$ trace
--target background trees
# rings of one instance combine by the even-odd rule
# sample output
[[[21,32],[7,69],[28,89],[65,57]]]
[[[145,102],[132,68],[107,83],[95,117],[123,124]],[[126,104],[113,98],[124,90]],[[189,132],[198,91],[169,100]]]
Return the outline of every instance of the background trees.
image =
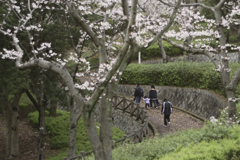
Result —
[[[15,63],[17,68],[22,70],[31,69],[30,75],[34,75],[30,86],[32,93],[35,93],[39,105],[40,117],[44,117],[44,109],[47,101],[56,104],[55,96],[59,97],[58,93],[64,93],[63,88],[68,92],[71,101],[72,129],[81,114],[95,155],[95,159],[111,159],[112,116],[111,111],[111,100],[116,86],[123,71],[129,63],[133,55],[159,41],[165,36],[181,43],[189,37],[194,38],[185,45],[176,44],[168,39],[165,40],[191,53],[203,53],[209,56],[222,76],[222,80],[229,100],[229,116],[233,117],[236,112],[235,99],[234,91],[239,80],[240,69],[231,81],[229,73],[228,58],[226,52],[228,45],[226,45],[226,31],[230,25],[236,23],[238,19],[235,17],[239,15],[239,1],[230,1],[221,0],[216,4],[209,6],[202,3],[186,4],[182,4],[180,0],[167,3],[164,1],[139,1],[135,0],[129,1],[125,0],[119,1],[103,1],[99,0],[91,1],[57,1],[59,0],[47,1],[43,0],[37,1],[11,1],[1,0],[2,11],[1,19],[0,32],[9,43],[4,44],[1,55],[2,58],[12,59]],[[98,56],[99,61],[98,70],[92,72],[90,64],[83,56],[83,52],[88,52],[89,46],[94,50],[91,53]],[[98,101],[100,104],[101,119],[100,138],[97,134],[93,114]],[[199,6],[211,11],[215,15],[215,20],[210,15],[208,20],[196,10]],[[44,128],[44,118],[40,119],[40,134],[43,134]],[[165,34],[174,22],[177,26],[177,30],[171,30]],[[214,60],[214,56],[222,55],[221,61]],[[74,155],[74,148],[69,154],[69,158]],[[177,12],[180,5],[181,4],[181,11]],[[210,44],[213,40],[217,44]],[[55,86],[54,90],[48,86]],[[58,73],[52,75],[52,71]],[[72,135],[74,141],[74,134],[75,130]],[[74,108],[74,102],[77,108]]]
[[[179,25],[179,31],[170,30],[166,35],[168,38],[175,37],[175,40],[182,40],[186,37],[190,35],[194,39],[191,44],[185,46],[174,43],[168,39],[164,39],[170,43],[189,52],[196,53],[201,53],[207,55],[211,59],[214,64],[216,68],[215,70],[219,72],[222,78],[222,82],[224,86],[228,100],[228,111],[229,117],[235,119],[235,116],[237,116],[236,107],[236,100],[239,100],[235,96],[236,85],[237,86],[239,82],[240,68],[233,77],[230,77],[229,58],[227,54],[229,50],[239,50],[239,45],[232,43],[233,44],[227,43],[228,36],[231,26],[234,26],[239,23],[238,17],[239,15],[239,1],[229,1],[221,0],[216,3],[211,1],[211,5],[206,5],[202,3],[184,4],[183,7],[190,7],[190,9],[183,8],[181,14],[179,14],[177,18]],[[208,14],[208,17],[206,18],[198,12],[194,13],[191,8],[197,6],[205,9],[212,13],[212,16]],[[188,15],[188,22],[181,21]],[[191,32],[188,32],[188,28],[192,28]],[[203,13],[207,13],[204,10]]]
[[[58,1],[8,1],[2,0],[1,2],[7,9],[1,20],[1,26],[0,33],[9,37],[12,45],[3,49],[2,58],[10,58],[15,60],[17,69],[26,69],[39,68],[38,74],[40,86],[38,87],[40,91],[39,96],[39,104],[44,107],[43,101],[45,96],[44,90],[45,86],[41,86],[44,81],[44,70],[50,70],[59,74],[66,86],[65,88],[69,93],[75,102],[82,115],[91,144],[95,155],[95,159],[111,159],[112,116],[111,111],[111,99],[119,77],[130,61],[132,55],[137,53],[139,49],[146,48],[158,40],[161,36],[171,25],[181,2],[173,3],[174,7],[164,10],[172,14],[168,17],[161,17],[158,22],[154,22],[154,17],[150,18],[141,12],[138,12],[138,0],[132,0],[130,4],[127,0],[120,1],[80,1],[82,2],[68,1],[64,2]],[[98,54],[100,63],[98,71],[94,73],[90,72],[90,67],[89,63],[78,55],[78,50],[81,45],[71,45],[76,53],[66,53],[67,43],[63,33],[65,28],[59,28],[58,21],[61,22],[65,16],[71,24],[75,24],[69,18],[69,16],[73,18],[80,27],[79,42],[83,41],[83,35],[86,34],[94,45]],[[100,101],[101,122],[100,133],[100,137],[98,137],[93,116],[93,112],[98,101]],[[80,80],[82,76],[89,76],[89,79],[83,83],[78,83],[73,80],[75,74]],[[71,76],[71,68],[67,67],[72,63],[77,64],[81,67],[75,67],[77,72]],[[43,134],[44,128],[44,121],[40,121],[40,134]],[[156,35],[153,37],[147,34],[149,29],[152,29]],[[53,37],[45,34],[45,30],[54,32]],[[70,39],[74,39],[68,25],[67,27],[71,34]],[[58,51],[59,43],[64,47]],[[44,113],[44,109],[40,109],[40,115]],[[14,24],[9,20],[14,18]],[[138,28],[142,29],[140,35]],[[41,153],[38,158],[41,159]]]

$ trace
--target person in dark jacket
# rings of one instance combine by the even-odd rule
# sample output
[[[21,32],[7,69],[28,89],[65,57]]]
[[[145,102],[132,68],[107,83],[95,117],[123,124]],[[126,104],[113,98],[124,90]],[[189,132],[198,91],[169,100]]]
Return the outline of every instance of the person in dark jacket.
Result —
[[[155,87],[152,83],[151,88],[149,92],[150,104],[150,108],[152,108],[152,103],[154,103],[154,108],[157,108],[157,93],[155,89]]]
[[[141,88],[139,83],[137,83],[136,86],[134,93],[134,100],[136,100],[136,103],[140,103],[141,99],[142,96],[143,98],[143,92],[142,88]]]
[[[168,122],[169,126],[170,124],[170,114],[171,114],[173,110],[172,111],[172,106],[171,102],[170,102],[166,99],[164,99],[164,101],[162,105],[162,114],[164,114],[164,127],[168,126],[167,125],[167,120]]]

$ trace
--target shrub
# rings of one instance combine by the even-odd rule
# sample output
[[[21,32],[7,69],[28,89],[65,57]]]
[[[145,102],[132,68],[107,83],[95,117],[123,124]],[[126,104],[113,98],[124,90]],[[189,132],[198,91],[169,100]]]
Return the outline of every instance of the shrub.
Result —
[[[61,159],[63,159],[65,155],[66,157],[67,155],[67,148],[69,144],[69,140],[70,122],[70,113],[66,111],[58,110],[57,109],[57,113],[56,117],[49,117],[49,113],[50,112],[46,111],[45,124],[48,135],[50,139],[50,145],[51,149],[63,149],[65,154],[61,153]],[[86,130],[82,119],[80,118],[78,122],[76,138],[76,154],[80,154],[81,151],[90,151],[91,147]],[[28,115],[28,119],[31,125],[38,127],[38,117],[39,115],[37,111],[33,112]],[[124,132],[119,129],[115,127],[113,127],[113,139],[116,140],[121,139],[125,134]],[[95,126],[99,125],[97,122]],[[49,159],[56,159],[53,157]]]
[[[230,144],[230,142],[238,142],[235,144],[239,144],[240,136],[240,127],[232,128],[227,128],[224,126],[216,126],[206,123],[202,129],[195,130],[191,129],[183,131],[176,132],[172,134],[161,137],[156,137],[152,139],[147,139],[140,143],[136,144],[125,144],[113,150],[113,160],[121,160],[125,159],[138,160],[146,160],[161,159],[161,157],[173,154],[181,151],[186,147],[192,148],[193,145],[197,145],[204,141],[206,143],[210,143],[214,141],[219,142],[225,139],[231,140],[226,142],[221,142],[222,145],[226,143]],[[92,157],[88,157],[88,160],[95,159]],[[176,157],[172,159],[177,159]],[[239,149],[236,150],[240,150],[240,147]]]
[[[217,159],[219,160],[234,159],[234,156],[237,160],[237,157],[240,158],[240,140],[224,139],[220,141],[218,141],[214,140],[210,142],[203,141],[200,143],[196,145],[193,144],[193,145],[189,147],[181,148],[172,153],[167,155],[162,158],[160,158],[158,159],[165,160],[170,160],[174,159],[183,160],[189,159],[194,160],[202,159],[213,160]]]
[[[122,75],[120,83],[123,84],[134,84],[138,82],[143,85],[148,85],[152,84],[164,86],[189,87],[198,88],[212,90],[222,95],[225,95],[225,93],[220,74],[213,70],[215,66],[211,63],[204,63],[182,62],[172,62],[174,63],[160,64],[130,64],[125,70]],[[232,69],[230,73],[231,77],[232,77],[240,66],[240,64],[235,63],[231,63],[230,68]],[[239,84],[236,91],[237,96],[240,94]]]

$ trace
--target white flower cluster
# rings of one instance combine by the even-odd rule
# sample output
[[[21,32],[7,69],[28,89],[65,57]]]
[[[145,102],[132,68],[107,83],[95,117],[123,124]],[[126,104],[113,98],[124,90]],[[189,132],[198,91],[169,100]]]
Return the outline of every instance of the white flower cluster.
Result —
[[[23,55],[24,54],[14,50],[8,50],[4,48],[3,50],[5,54],[2,54],[2,59],[14,59],[12,60],[16,59],[21,58]]]
[[[75,88],[82,90],[88,90],[92,91],[96,88],[94,86],[95,84],[94,83],[90,83],[87,81],[85,81],[82,85],[76,84],[75,83]]]
[[[109,22],[101,22],[100,30],[102,31],[107,30],[112,28],[112,27]]]
[[[42,28],[38,26],[32,25],[29,26],[25,28],[27,29],[25,30],[30,31],[34,31],[32,30],[39,31],[43,31],[43,28]]]
[[[218,71],[216,72],[221,72],[224,67],[224,65],[223,64],[219,64],[218,67],[218,68],[212,70]]]
[[[209,120],[212,124],[217,124],[218,120],[219,119],[217,119],[213,116],[211,116]]]
[[[222,60],[226,60],[229,61],[230,59],[230,57],[226,57],[222,56],[221,57]]]
[[[228,102],[236,102],[236,101],[240,100],[240,98],[228,98]]]
[[[232,116],[234,117],[230,118],[228,112],[229,107],[228,106],[222,110],[221,113],[220,117],[217,119],[213,116],[211,116],[209,120],[210,120],[211,123],[215,125],[224,125],[226,127],[237,125],[239,124],[239,120],[238,116],[234,115]],[[238,115],[240,113],[239,111]]]

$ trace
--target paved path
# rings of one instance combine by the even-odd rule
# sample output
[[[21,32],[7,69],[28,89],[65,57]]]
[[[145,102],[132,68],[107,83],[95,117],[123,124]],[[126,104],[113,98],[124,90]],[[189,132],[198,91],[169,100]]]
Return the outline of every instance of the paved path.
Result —
[[[170,126],[164,127],[163,124],[163,116],[161,113],[161,109],[149,109],[145,111],[149,112],[148,113],[148,118],[150,122],[154,125],[158,132],[158,135],[161,136],[165,134],[173,133],[180,130],[184,130],[192,128],[200,128],[203,126],[204,122],[181,111],[179,111],[175,109],[173,109],[173,113],[171,114],[170,119],[171,123]],[[145,103],[141,102],[141,107],[144,107],[144,104]]]

